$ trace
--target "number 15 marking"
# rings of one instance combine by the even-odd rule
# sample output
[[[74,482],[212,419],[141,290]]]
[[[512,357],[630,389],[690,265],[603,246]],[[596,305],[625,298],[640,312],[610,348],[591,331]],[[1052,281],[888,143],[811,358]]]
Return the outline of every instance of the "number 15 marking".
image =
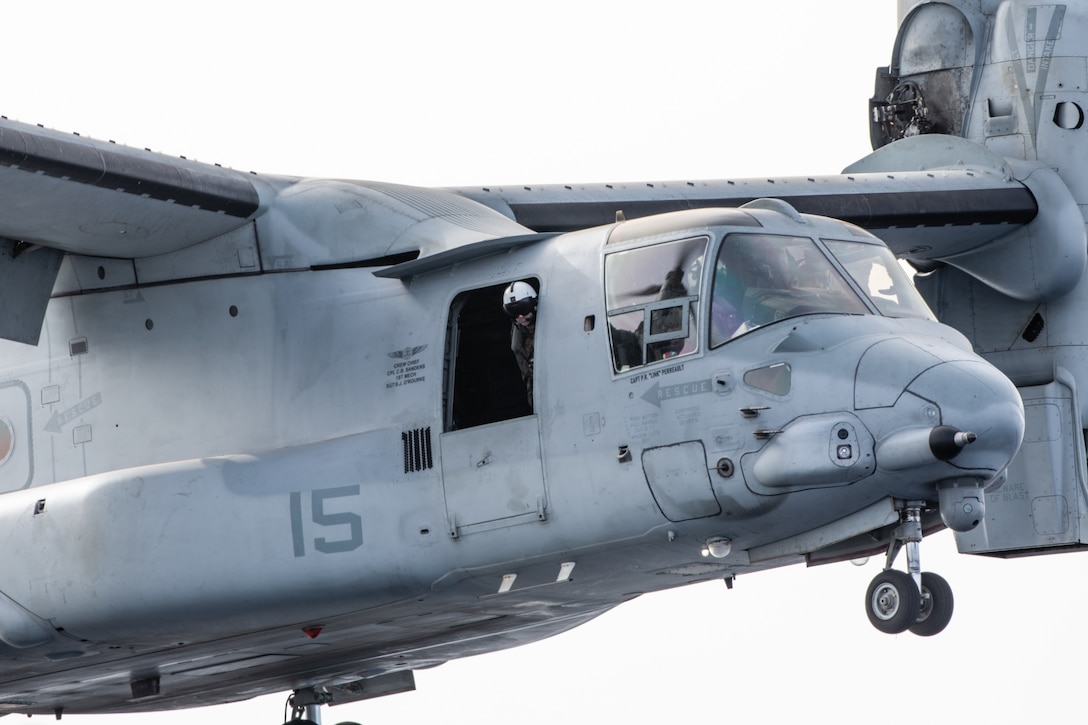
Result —
[[[347,527],[346,531],[341,528],[341,532],[347,534],[347,538],[331,539],[323,537],[313,539],[313,548],[320,553],[336,553],[352,551],[360,547],[363,542],[361,517],[355,512],[344,512],[326,513],[325,508],[326,502],[330,499],[360,496],[360,485],[354,485],[324,489],[316,489],[311,492],[311,516],[312,524],[319,527]],[[306,543],[304,529],[301,492],[291,492],[290,497],[290,514],[294,553],[295,558],[306,555]]]

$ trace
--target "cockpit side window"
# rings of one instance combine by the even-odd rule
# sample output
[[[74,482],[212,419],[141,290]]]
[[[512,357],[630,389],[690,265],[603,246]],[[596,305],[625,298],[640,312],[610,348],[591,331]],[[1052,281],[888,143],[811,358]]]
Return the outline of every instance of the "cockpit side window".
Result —
[[[812,238],[735,232],[724,237],[716,262],[712,292],[710,346],[716,347],[746,332],[769,323],[805,314],[824,313],[866,314],[870,311]]]
[[[822,240],[882,315],[893,317],[910,317],[934,320],[934,316],[889,249],[879,245],[846,241]]]
[[[609,254],[605,259],[605,283],[606,303],[612,347],[614,371],[620,372],[657,361],[695,352],[698,348],[696,313],[702,269],[708,238],[702,237],[658,244]]]

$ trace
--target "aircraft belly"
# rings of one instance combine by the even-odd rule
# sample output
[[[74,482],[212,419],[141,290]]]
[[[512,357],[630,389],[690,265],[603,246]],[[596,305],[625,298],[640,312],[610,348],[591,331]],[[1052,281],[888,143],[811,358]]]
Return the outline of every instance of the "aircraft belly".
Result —
[[[53,632],[53,641],[22,651],[0,647],[7,664],[0,676],[5,683],[0,712],[51,713],[53,703],[64,703],[65,713],[135,711],[196,705],[209,696],[223,701],[297,687],[299,682],[341,680],[346,672],[360,678],[432,666],[450,659],[508,648],[544,638],[582,624],[647,587],[646,571],[654,571],[653,588],[663,588],[721,576],[725,565],[697,570],[678,561],[698,562],[698,546],[672,543],[664,530],[652,531],[625,541],[524,558],[532,543],[508,529],[493,532],[506,543],[507,563],[452,569],[408,596],[387,591],[383,602],[365,592],[366,582],[355,576],[353,591],[342,591],[346,570],[370,566],[361,559],[352,559],[331,573],[317,560],[308,560],[302,570],[279,565],[284,577],[268,576],[272,562],[260,562],[265,591],[257,592],[245,581],[232,582],[230,591],[211,588],[246,575],[229,561],[221,567],[228,576],[206,576],[203,605],[193,601],[176,608],[169,599],[184,596],[179,587],[166,592],[166,572],[155,581],[138,581],[156,572],[137,568],[131,572],[146,592],[116,578],[107,578],[94,594],[109,598],[111,588],[124,587],[140,607],[153,608],[157,616],[124,608],[116,598],[109,612],[87,592],[57,589],[68,601],[53,608],[53,627],[73,623],[64,634]],[[180,495],[160,480],[157,489],[126,486],[108,496],[102,481],[91,494],[64,506],[50,486],[12,496],[49,495],[47,512],[61,518],[76,512],[95,521],[107,507],[123,522],[133,515],[118,506],[123,498],[139,500],[151,519],[151,499],[174,499]],[[466,551],[464,562],[494,561],[494,542],[470,537],[422,552],[427,560],[451,566],[450,551]],[[161,696],[134,699],[129,689],[134,673],[153,672],[161,681]],[[186,551],[159,565],[193,585],[197,575],[180,564],[182,558],[206,555],[197,544],[185,542]],[[206,513],[233,508],[228,497],[221,493],[197,507]],[[355,601],[357,610],[333,615],[321,600]],[[402,560],[368,581],[395,580],[407,565]],[[369,542],[389,534],[367,517],[364,521]],[[315,595],[300,608],[289,611],[292,590]],[[221,559],[242,542],[241,536],[214,545]],[[59,669],[36,669],[43,656],[65,659]],[[279,597],[278,625],[261,601]],[[321,631],[311,640],[300,629],[308,622],[321,623]],[[175,503],[181,523],[191,525],[188,503]],[[98,547],[103,541],[89,541],[85,531],[69,530],[66,535]],[[117,570],[136,565],[132,559],[112,562]],[[165,537],[179,522],[170,520],[161,527]],[[250,610],[248,622],[231,615],[238,610]],[[75,573],[74,567],[52,577],[55,581]],[[222,633],[230,634],[230,650],[223,649]],[[397,559],[395,551],[384,549],[383,559]],[[571,528],[543,538],[573,535]],[[113,630],[106,629],[110,617],[120,621]],[[75,556],[76,551],[53,551],[63,557]],[[0,630],[8,623],[0,610]],[[201,570],[214,567],[202,559]]]
[[[31,662],[19,666],[9,649],[3,651],[7,664],[0,678],[4,691],[0,704],[0,713],[51,714],[63,704],[64,714],[137,712],[200,706],[211,701],[227,702],[294,688],[305,682],[343,682],[351,678],[370,678],[437,666],[448,660],[522,645],[574,628],[610,609],[616,602],[584,602],[572,609],[543,606],[512,598],[503,605],[490,604],[492,611],[479,611],[447,601],[443,610],[434,610],[431,604],[409,600],[371,612],[365,617],[327,619],[325,629],[312,640],[295,627],[232,636],[228,651],[219,640],[155,650],[136,647],[103,648],[80,657],[74,651],[52,673]],[[160,694],[153,697],[133,697],[132,682],[141,673],[152,673],[161,683]]]

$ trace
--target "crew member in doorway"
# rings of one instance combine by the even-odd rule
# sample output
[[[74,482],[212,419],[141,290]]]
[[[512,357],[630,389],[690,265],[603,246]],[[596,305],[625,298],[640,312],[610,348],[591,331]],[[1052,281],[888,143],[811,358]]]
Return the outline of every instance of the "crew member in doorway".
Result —
[[[511,347],[525,383],[530,410],[533,404],[533,370],[534,342],[537,302],[537,294],[532,285],[525,281],[518,281],[509,285],[503,292],[503,309],[513,321],[511,336]]]

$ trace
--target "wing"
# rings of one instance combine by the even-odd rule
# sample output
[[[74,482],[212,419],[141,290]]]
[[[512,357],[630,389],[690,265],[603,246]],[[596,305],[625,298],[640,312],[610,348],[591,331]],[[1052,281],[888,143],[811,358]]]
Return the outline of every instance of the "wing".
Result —
[[[564,232],[615,222],[620,211],[624,220],[694,208],[737,207],[755,199],[772,197],[786,200],[800,212],[832,217],[861,226],[881,236],[888,244],[911,241],[910,229],[974,228],[967,238],[957,237],[968,244],[1008,231],[1008,225],[1026,224],[1036,217],[1039,208],[1032,193],[1022,184],[989,169],[948,169],[936,171],[925,171],[710,181],[600,184],[574,186],[552,185],[513,187],[457,188],[455,192],[498,209],[538,232]]]
[[[0,119],[0,310],[0,337],[36,345],[50,296],[203,277],[297,270],[343,265],[383,266],[485,240],[523,235],[530,231],[491,209],[449,192],[379,183],[255,175]]]
[[[10,312],[0,319],[0,337],[35,344],[64,253],[123,258],[150,257],[188,247],[244,226],[260,205],[257,191],[245,174],[64,134],[3,119],[0,123],[0,247],[0,307]]]
[[[1078,281],[1087,258],[1084,219],[1074,198],[1055,171],[1045,166],[1003,158],[974,143],[952,136],[929,135],[907,138],[883,147],[838,175],[765,179],[581,185],[459,188],[452,191],[488,205],[536,231],[563,231],[616,222],[618,211],[626,219],[692,208],[738,207],[754,199],[771,197],[786,200],[799,211],[832,217],[864,227],[881,238],[898,255],[924,271],[942,263],[955,266],[1012,298],[1033,301],[1053,299],[1068,293]]]
[[[127,258],[154,256],[191,246],[238,228],[257,212],[260,201],[256,187],[243,173],[53,131],[4,119],[0,124],[0,235],[9,239],[84,255]]]
[[[949,262],[1016,299],[1049,299],[1066,293],[1076,281],[1088,255],[1083,220],[1070,193],[1052,170],[1020,162],[1019,167],[963,139],[931,135],[905,139],[886,146],[839,175],[773,179],[505,188],[426,189],[370,182],[258,176],[0,119],[0,282],[0,337],[36,345],[50,296],[192,278],[349,265],[383,267],[401,263],[383,276],[402,277],[544,238],[549,234],[615,222],[618,212],[629,218],[700,207],[738,206],[757,198],[778,197],[802,211],[843,219],[876,232],[898,254],[922,266]],[[87,270],[112,269],[108,281],[99,284]],[[1003,262],[998,266],[987,251],[1002,244]],[[66,283],[62,263],[65,257],[77,269]],[[102,264],[101,258],[133,260],[123,265]]]

